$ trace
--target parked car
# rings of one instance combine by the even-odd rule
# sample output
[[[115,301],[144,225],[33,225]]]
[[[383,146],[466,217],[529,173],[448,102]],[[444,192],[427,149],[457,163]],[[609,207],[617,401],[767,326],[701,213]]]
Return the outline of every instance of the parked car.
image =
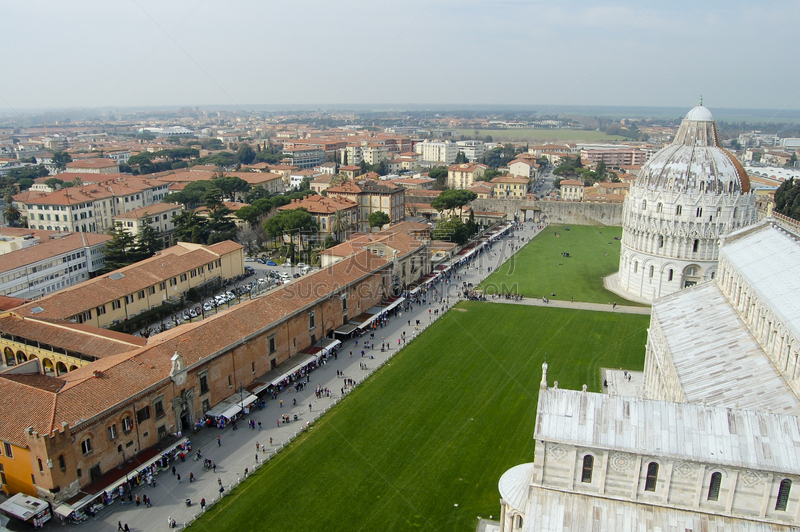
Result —
[[[281,265],[284,267],[291,267],[291,261],[287,260]]]
[[[278,264],[271,260],[267,260],[269,261],[266,261],[266,265],[271,266],[278,266],[276,265]]]
[[[308,265],[302,262],[298,263],[297,263],[296,267],[300,268],[304,268],[308,266]]]
[[[258,257],[257,262],[261,264],[265,264],[266,263],[265,259],[261,258],[259,258]]]
[[[203,306],[204,311],[208,312],[212,311],[214,307],[212,306],[211,302],[206,302]]]
[[[293,276],[293,278],[300,278],[301,276],[301,274],[299,273],[294,273]]]
[[[249,256],[245,257],[245,262],[253,262],[256,260],[252,257]]]

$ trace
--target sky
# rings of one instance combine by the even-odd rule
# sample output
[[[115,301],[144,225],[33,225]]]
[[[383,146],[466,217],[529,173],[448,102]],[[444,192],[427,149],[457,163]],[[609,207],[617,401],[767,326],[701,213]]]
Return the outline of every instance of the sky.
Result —
[[[5,59],[0,90],[0,113],[25,109],[178,106],[316,105],[322,109],[358,105],[591,105],[693,107],[701,95],[709,108],[800,109],[800,73],[793,61],[800,43],[800,1],[690,1],[676,0],[615,2],[570,0],[526,1],[420,0],[354,2],[345,0],[223,1],[219,0],[37,1],[0,1],[4,21],[0,55]]]

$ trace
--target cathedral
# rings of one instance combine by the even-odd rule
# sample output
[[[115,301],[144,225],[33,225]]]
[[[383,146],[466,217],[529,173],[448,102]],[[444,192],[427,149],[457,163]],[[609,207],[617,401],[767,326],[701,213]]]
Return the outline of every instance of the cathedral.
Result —
[[[651,301],[679,290],[715,278],[719,238],[728,232],[754,223],[757,218],[756,199],[750,188],[748,176],[736,158],[719,145],[716,128],[711,112],[701,104],[686,113],[672,143],[654,154],[645,164],[625,200],[623,211],[623,231],[619,271],[617,278],[618,293],[631,296],[635,299]]]
[[[756,211],[742,168],[718,146],[710,112],[698,106],[686,115],[673,144],[652,158],[627,202],[620,274],[637,293],[654,300],[648,333],[642,397],[632,397],[559,389],[557,382],[550,384],[544,364],[538,402],[533,462],[510,468],[500,479],[501,532],[600,531],[800,531],[800,235],[796,227],[769,217],[756,224]],[[688,149],[689,159],[678,153]]]

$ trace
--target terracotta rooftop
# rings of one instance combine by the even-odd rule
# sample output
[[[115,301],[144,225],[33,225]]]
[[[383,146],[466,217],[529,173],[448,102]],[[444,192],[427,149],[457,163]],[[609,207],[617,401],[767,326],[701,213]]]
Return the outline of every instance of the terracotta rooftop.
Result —
[[[300,208],[305,208],[312,214],[334,214],[336,211],[357,208],[358,204],[345,198],[331,197],[327,197],[319,195],[312,195],[300,200],[295,199],[290,203],[278,208],[279,211],[286,210],[290,210]]]
[[[10,271],[28,265],[74,251],[100,244],[111,240],[111,236],[97,233],[63,233],[63,237],[55,238],[43,237],[38,244],[30,246],[4,254],[0,263],[0,272]]]
[[[161,251],[155,256],[65,289],[56,292],[16,309],[18,314],[25,317],[45,318],[66,320],[78,314],[149,287],[215,260],[223,254],[243,247],[229,240],[209,246],[181,243]],[[32,312],[37,307],[43,309],[39,312]],[[123,274],[124,278],[117,278],[119,274]]]
[[[181,209],[184,207],[180,204],[164,203],[160,203],[151,206],[138,208],[119,215],[114,216],[115,219],[135,219],[144,218],[148,216],[165,213],[177,209]]]

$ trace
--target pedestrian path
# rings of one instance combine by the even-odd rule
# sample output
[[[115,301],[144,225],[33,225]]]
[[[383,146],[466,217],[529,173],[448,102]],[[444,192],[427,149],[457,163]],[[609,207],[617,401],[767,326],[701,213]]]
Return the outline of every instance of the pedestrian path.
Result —
[[[355,338],[344,342],[336,356],[308,374],[309,382],[305,389],[295,393],[293,386],[286,387],[276,400],[268,400],[264,409],[253,408],[235,431],[229,424],[226,429],[205,428],[190,436],[192,451],[185,461],[175,463],[176,473],[181,475],[181,483],[169,471],[158,475],[156,487],[142,486],[134,489],[133,496],[145,494],[152,500],[152,508],[117,502],[88,521],[92,530],[116,530],[118,522],[127,523],[132,531],[161,529],[173,518],[181,528],[200,514],[199,501],[204,498],[208,508],[220,499],[220,484],[228,492],[245,478],[245,468],[250,474],[304,430],[313,430],[313,422],[345,396],[349,391],[343,390],[345,378],[361,382],[403,348],[403,332],[409,342],[461,299],[462,283],[471,283],[476,286],[539,232],[528,222],[512,236],[502,238],[493,243],[491,251],[480,254],[474,267],[460,267],[449,284],[438,282],[430,287],[426,303],[412,306],[414,310],[392,313],[386,326],[374,330],[375,338],[371,344],[380,346],[380,340],[386,340],[389,349],[373,348],[365,351],[364,359],[360,354],[364,342],[357,345]],[[546,306],[610,311],[606,305],[552,301]],[[649,313],[647,308],[617,306],[615,312]],[[216,470],[203,471],[203,457],[216,462]],[[331,395],[317,398],[313,392],[318,387],[330,389]],[[291,421],[287,424],[279,422],[282,414],[289,414]],[[537,305],[537,300],[526,299],[517,304]],[[246,423],[251,419],[256,422],[256,429],[249,428]],[[197,450],[203,455],[199,462],[193,459]],[[493,302],[514,303],[503,299],[489,300]],[[439,293],[442,301],[434,301],[434,293]],[[419,331],[414,326],[416,320],[420,320]],[[185,505],[185,499],[191,499],[192,506]],[[196,480],[189,483],[190,472]]]
[[[524,298],[520,300],[506,299],[502,297],[493,298],[489,297],[487,301],[493,303],[501,303],[532,306],[562,308],[630,314],[650,315],[651,311],[650,307],[640,307],[609,304],[578,302],[555,300],[548,300],[545,302],[541,299]]]

